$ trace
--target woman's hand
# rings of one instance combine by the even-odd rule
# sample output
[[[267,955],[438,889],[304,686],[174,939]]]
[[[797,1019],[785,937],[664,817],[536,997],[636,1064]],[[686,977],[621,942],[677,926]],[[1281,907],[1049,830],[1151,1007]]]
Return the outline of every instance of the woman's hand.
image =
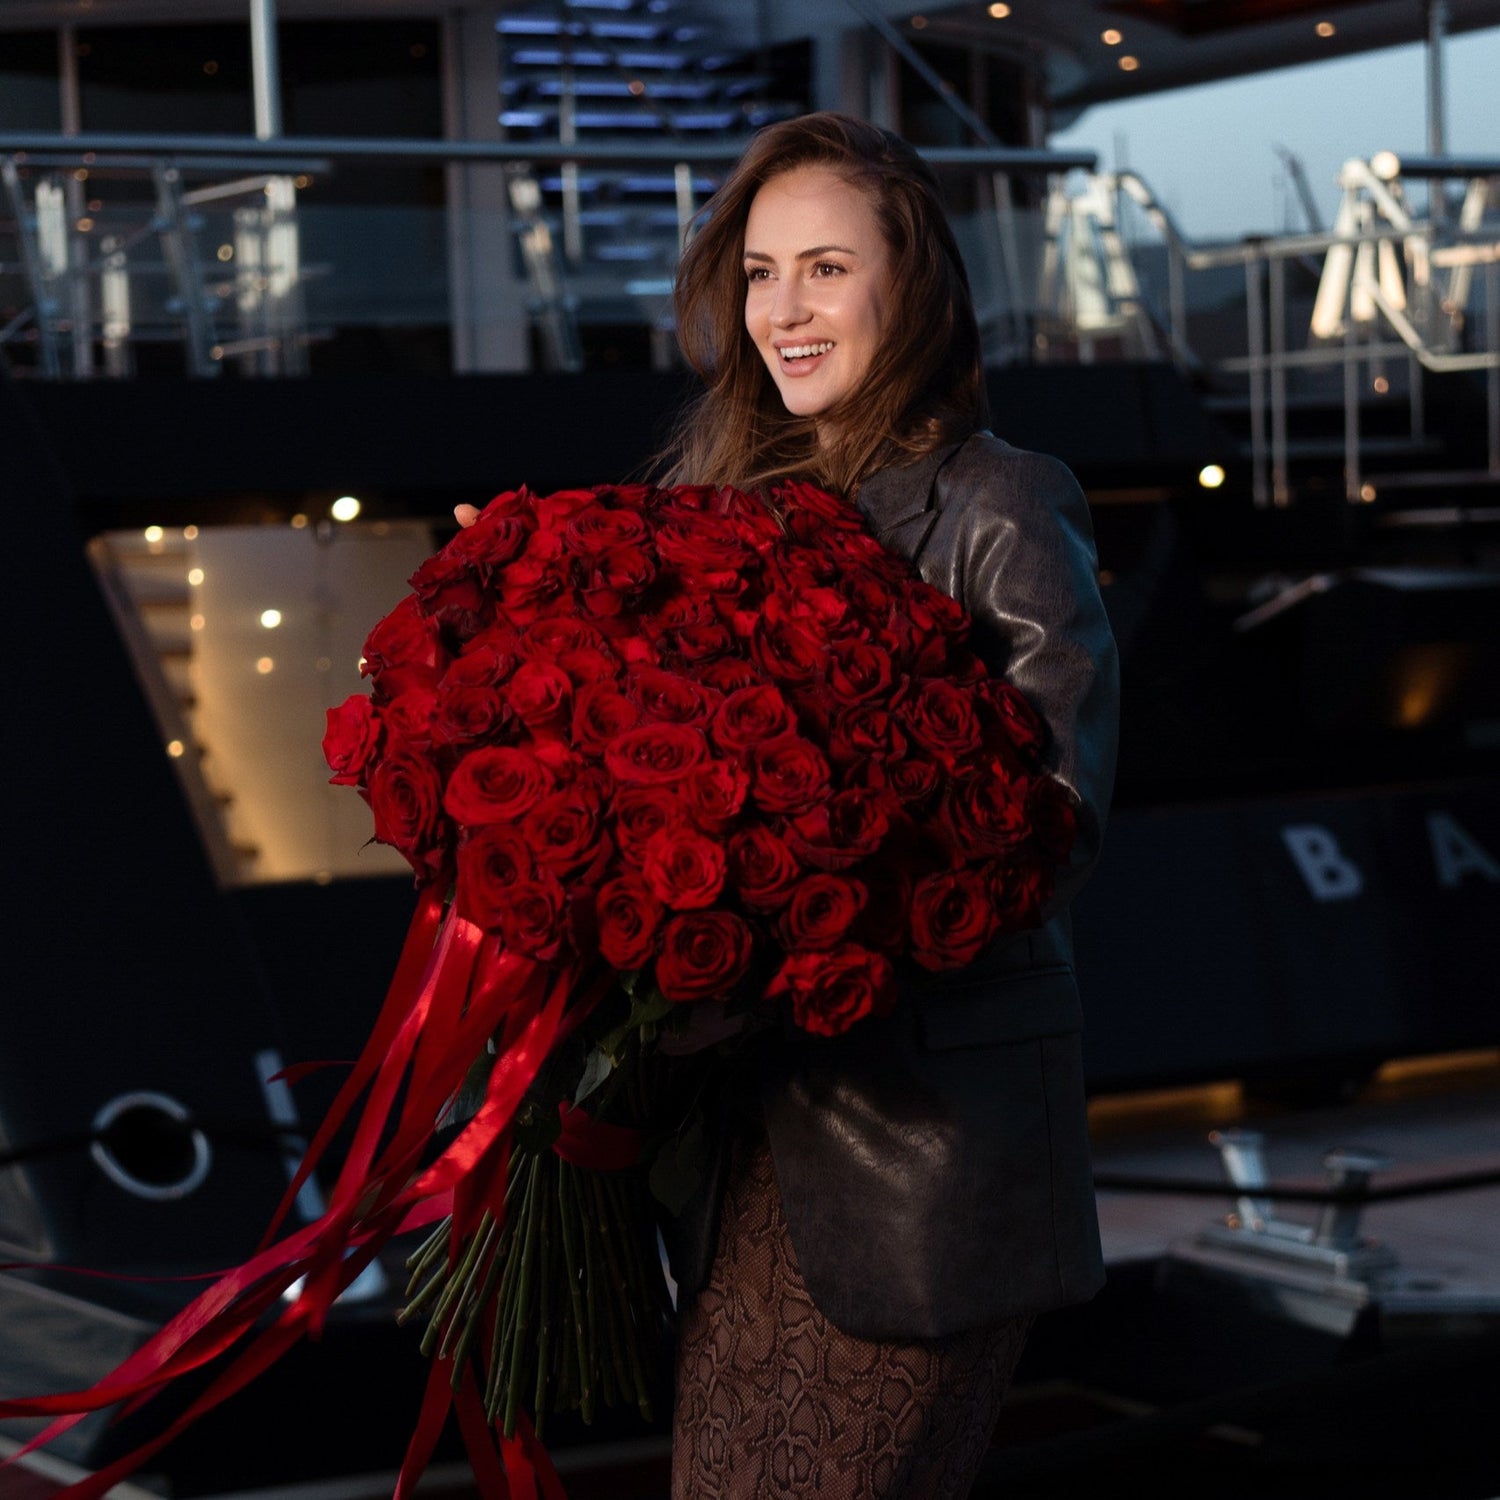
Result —
[[[461,528],[467,528],[473,525],[479,517],[481,511],[476,506],[469,504],[460,504],[454,507],[453,515]]]

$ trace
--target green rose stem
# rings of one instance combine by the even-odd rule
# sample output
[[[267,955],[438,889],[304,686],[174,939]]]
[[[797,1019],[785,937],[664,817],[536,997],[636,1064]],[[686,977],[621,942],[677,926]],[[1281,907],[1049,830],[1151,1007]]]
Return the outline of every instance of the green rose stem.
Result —
[[[539,1271],[538,1307],[540,1312],[537,1345],[537,1372],[532,1409],[537,1425],[542,1422],[545,1409],[551,1350],[552,1306],[552,1266],[551,1205],[555,1198],[556,1183],[551,1164],[557,1159],[549,1152],[537,1163],[542,1183],[542,1201],[538,1206],[539,1235],[538,1239]]]
[[[487,1211],[481,1221],[480,1229],[472,1238],[466,1264],[454,1284],[460,1288],[449,1304],[449,1313],[439,1350],[440,1357],[449,1357],[472,1323],[475,1311],[484,1301],[483,1291],[476,1300],[473,1294],[482,1272],[487,1283],[489,1270],[495,1261],[495,1243],[504,1232]],[[434,1315],[435,1322],[443,1315],[442,1304]]]
[[[465,1287],[467,1277],[474,1263],[483,1233],[481,1227],[481,1232],[470,1236],[457,1265],[446,1277],[446,1282],[431,1315],[420,1346],[423,1354],[430,1357],[437,1347],[441,1330],[453,1305]],[[482,1226],[492,1222],[486,1213]]]
[[[504,1413],[504,1432],[507,1438],[514,1435],[520,1400],[528,1337],[532,1320],[532,1296],[535,1278],[535,1266],[542,1214],[540,1187],[542,1176],[541,1157],[532,1160],[524,1214],[524,1239],[521,1243],[521,1267],[517,1292],[517,1312],[509,1365]]]
[[[481,1328],[485,1309],[491,1305],[502,1277],[508,1259],[506,1248],[510,1237],[508,1224],[498,1235],[499,1242],[490,1257],[483,1285],[477,1297],[467,1310],[462,1333],[453,1354],[453,1379],[455,1392],[460,1388],[471,1350]]]
[[[558,1206],[567,1284],[572,1313],[573,1337],[570,1359],[576,1359],[579,1402],[586,1422],[592,1421],[593,1412],[593,1386],[588,1344],[587,1318],[584,1301],[586,1266],[581,1263],[573,1198],[572,1169],[567,1163],[559,1163]]]
[[[612,1349],[623,1397],[633,1390],[637,1406],[649,1421],[650,1402],[639,1352],[639,1325],[632,1312],[631,1290],[625,1268],[626,1254],[617,1242],[621,1235],[630,1238],[630,1225],[615,1212],[612,1197],[602,1174],[594,1177],[594,1193],[610,1279],[614,1291],[619,1337]]]
[[[595,1394],[600,1392],[608,1405],[616,1401],[610,1369],[599,1360],[601,1320],[599,1305],[600,1292],[595,1239],[591,1226],[582,1183],[578,1173],[570,1172],[573,1203],[584,1251],[587,1340],[587,1356],[585,1362],[585,1379],[592,1383],[596,1378],[600,1385],[590,1392],[585,1409],[585,1421],[592,1421]]]

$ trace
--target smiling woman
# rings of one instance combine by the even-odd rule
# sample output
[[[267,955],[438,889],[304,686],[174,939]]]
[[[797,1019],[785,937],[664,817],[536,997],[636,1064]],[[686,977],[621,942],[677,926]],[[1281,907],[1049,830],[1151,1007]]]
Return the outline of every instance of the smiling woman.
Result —
[[[870,198],[827,167],[810,166],[785,173],[766,184],[753,200],[746,225],[746,329],[769,370],[787,410],[797,416],[820,417],[863,385],[882,342],[892,293],[890,259]]]

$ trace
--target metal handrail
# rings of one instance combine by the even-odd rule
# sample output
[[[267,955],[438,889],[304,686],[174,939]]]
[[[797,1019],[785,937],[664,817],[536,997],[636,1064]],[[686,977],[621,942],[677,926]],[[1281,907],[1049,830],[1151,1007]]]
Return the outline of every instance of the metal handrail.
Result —
[[[0,130],[0,154],[43,153],[74,158],[92,153],[96,159],[115,154],[185,159],[214,156],[261,162],[264,158],[323,157],[331,160],[392,161],[435,164],[485,162],[525,164],[558,164],[569,162],[607,166],[685,163],[707,165],[731,164],[742,154],[744,142],[733,144],[643,141],[561,143],[356,137],[279,137],[263,140],[250,136],[107,132],[70,136],[48,132]],[[1095,170],[1097,154],[1086,151],[1053,151],[1030,148],[937,146],[920,148],[920,155],[932,165],[1039,173]]]

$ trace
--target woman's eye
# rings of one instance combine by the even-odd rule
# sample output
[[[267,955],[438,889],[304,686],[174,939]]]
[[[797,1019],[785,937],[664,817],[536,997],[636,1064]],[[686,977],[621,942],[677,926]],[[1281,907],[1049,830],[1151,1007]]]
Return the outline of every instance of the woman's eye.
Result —
[[[820,262],[815,265],[815,275],[826,278],[843,274],[845,268],[838,263]]]
[[[769,272],[767,268],[760,266],[746,267],[746,275],[749,282],[756,282],[769,278]]]

